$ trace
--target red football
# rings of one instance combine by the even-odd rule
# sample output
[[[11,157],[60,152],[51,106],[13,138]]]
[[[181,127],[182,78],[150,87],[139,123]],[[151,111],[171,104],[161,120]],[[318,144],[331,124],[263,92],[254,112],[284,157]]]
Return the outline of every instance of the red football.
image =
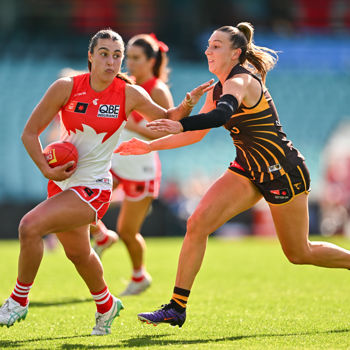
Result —
[[[71,170],[76,167],[78,160],[78,152],[76,148],[72,143],[65,141],[55,142],[50,144],[46,146],[43,152],[51,168],[61,165],[63,165],[70,161],[75,161],[75,165],[66,170]]]

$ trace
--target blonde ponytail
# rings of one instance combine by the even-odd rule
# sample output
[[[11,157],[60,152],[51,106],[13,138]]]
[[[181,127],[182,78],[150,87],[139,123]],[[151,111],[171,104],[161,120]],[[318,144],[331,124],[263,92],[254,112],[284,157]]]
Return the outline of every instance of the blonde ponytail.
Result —
[[[246,22],[240,22],[236,27],[243,33],[247,40],[247,44],[248,46],[251,45],[254,33],[254,28],[250,23]]]
[[[220,31],[227,32],[230,36],[230,40],[232,43],[233,48],[241,48],[242,52],[239,59],[240,64],[244,65],[247,61],[252,67],[255,71],[254,73],[260,74],[262,81],[265,82],[267,73],[270,70],[274,67],[278,59],[278,55],[276,51],[265,47],[261,47],[254,44],[254,29],[253,25],[247,22],[241,22],[235,27],[229,26],[225,26],[218,29]]]

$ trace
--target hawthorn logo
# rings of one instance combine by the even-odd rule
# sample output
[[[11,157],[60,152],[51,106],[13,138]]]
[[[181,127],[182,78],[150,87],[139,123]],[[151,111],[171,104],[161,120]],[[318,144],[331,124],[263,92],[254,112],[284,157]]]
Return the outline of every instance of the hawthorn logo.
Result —
[[[118,118],[120,107],[120,105],[115,105],[103,104],[99,106],[97,117],[112,118]]]
[[[300,181],[299,183],[295,183],[294,186],[297,190],[301,190],[302,184]]]

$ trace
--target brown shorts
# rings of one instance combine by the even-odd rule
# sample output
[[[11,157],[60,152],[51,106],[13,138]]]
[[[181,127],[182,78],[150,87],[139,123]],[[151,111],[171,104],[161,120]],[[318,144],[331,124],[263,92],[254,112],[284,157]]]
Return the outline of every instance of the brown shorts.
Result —
[[[273,180],[260,183],[252,179],[249,172],[245,171],[236,161],[231,163],[229,169],[234,172],[248,178],[258,189],[268,203],[275,204],[284,204],[292,200],[297,195],[303,193],[310,193],[310,177],[309,172],[304,162],[283,175]]]

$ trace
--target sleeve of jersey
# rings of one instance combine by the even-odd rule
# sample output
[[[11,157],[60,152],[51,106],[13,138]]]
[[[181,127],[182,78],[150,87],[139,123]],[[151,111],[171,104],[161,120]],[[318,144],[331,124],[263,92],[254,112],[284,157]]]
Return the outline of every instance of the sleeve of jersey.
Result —
[[[238,107],[238,101],[233,95],[227,94],[220,98],[215,109],[207,113],[203,113],[183,118],[184,119],[179,120],[183,127],[183,132],[187,131],[200,130],[214,128],[222,126],[228,122],[232,115],[237,111]]]

